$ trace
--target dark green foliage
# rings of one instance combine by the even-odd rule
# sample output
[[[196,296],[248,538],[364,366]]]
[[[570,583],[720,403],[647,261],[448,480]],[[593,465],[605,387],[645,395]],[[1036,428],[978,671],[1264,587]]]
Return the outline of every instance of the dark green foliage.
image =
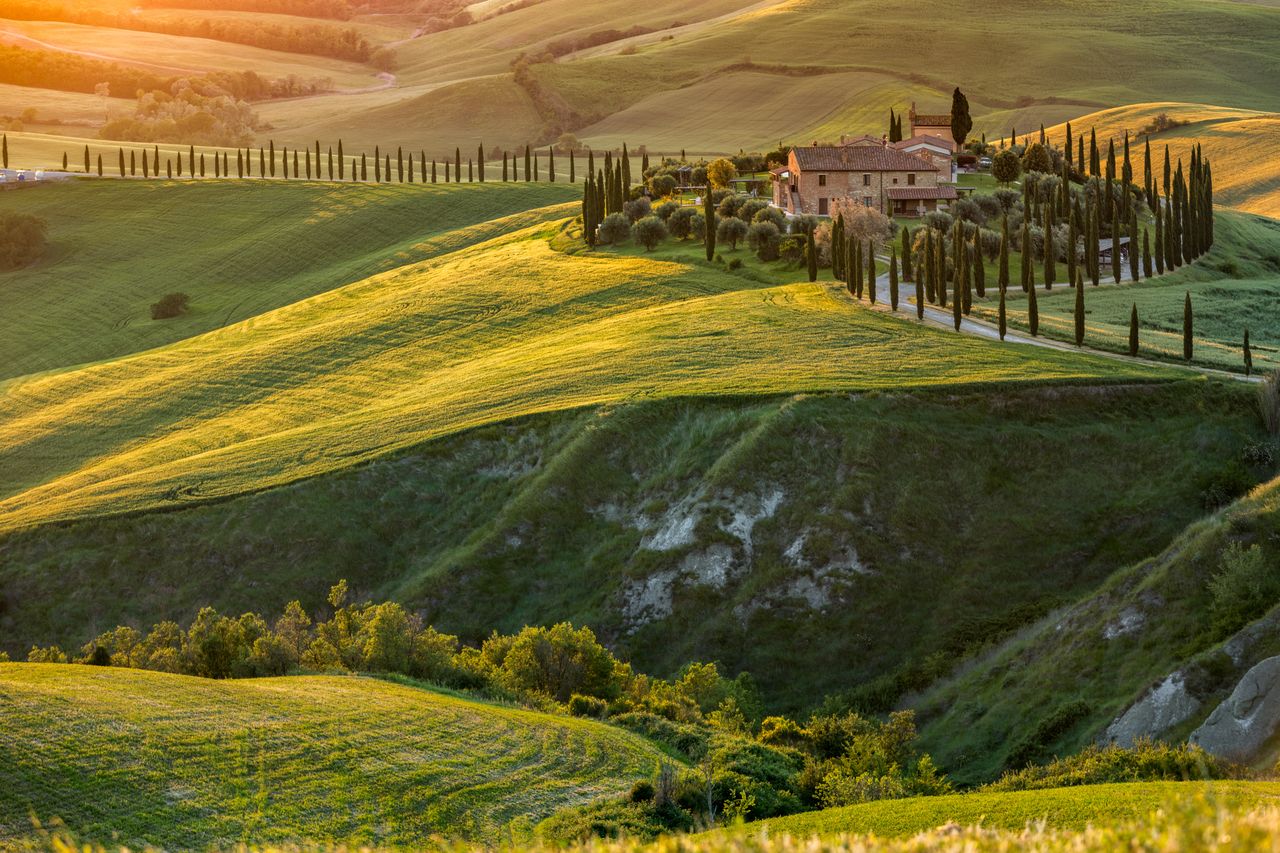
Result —
[[[1038,723],[1036,727],[1014,746],[1007,756],[1005,764],[1009,770],[1020,770],[1033,763],[1042,761],[1051,756],[1051,748],[1054,742],[1070,732],[1078,723],[1087,718],[1091,710],[1086,702],[1076,701],[1061,706]]]
[[[902,237],[902,248],[901,252],[902,262],[902,276],[904,281],[910,282],[914,280],[914,274],[912,264],[912,254],[911,247],[914,241],[914,234],[908,226],[901,229]]]
[[[1070,786],[1151,781],[1181,781],[1223,779],[1232,776],[1232,768],[1197,746],[1188,744],[1171,745],[1158,742],[1140,741],[1131,748],[1091,744],[1079,753],[1044,765],[1033,765],[1007,773],[999,780],[983,787],[982,791],[1013,791],[1055,788]]]
[[[1184,304],[1183,321],[1183,352],[1185,360],[1190,361],[1193,356],[1193,313],[1190,295],[1189,291],[1187,291]]]
[[[1242,353],[1246,376],[1250,376],[1252,371],[1253,362],[1250,344],[1248,327],[1244,329]]]
[[[808,229],[806,233],[806,257],[808,276],[809,282],[816,282],[818,275],[818,264],[817,249],[815,241],[814,229]]]
[[[170,319],[186,313],[189,308],[190,298],[186,293],[178,292],[167,294],[151,306],[151,316],[153,320]]]
[[[1036,290],[1033,286],[1027,290],[1028,296],[1027,304],[1029,333],[1033,336],[1037,336],[1039,323]]]
[[[1131,357],[1137,355],[1139,348],[1139,322],[1136,302],[1132,304],[1129,326],[1128,353]]]
[[[895,311],[898,309],[899,299],[898,262],[897,251],[896,248],[892,250],[889,272],[889,285],[890,303],[891,309]]]
[[[0,212],[0,271],[17,269],[28,265],[42,256],[46,246],[48,225],[45,220],[29,214],[9,212]]]
[[[951,124],[952,134],[957,146],[963,148],[966,139],[973,126],[968,100],[958,87],[953,91],[953,100],[951,112]]]
[[[1085,326],[1084,286],[1082,277],[1077,273],[1078,278],[1075,283],[1074,326],[1075,342],[1078,347],[1083,345]]]

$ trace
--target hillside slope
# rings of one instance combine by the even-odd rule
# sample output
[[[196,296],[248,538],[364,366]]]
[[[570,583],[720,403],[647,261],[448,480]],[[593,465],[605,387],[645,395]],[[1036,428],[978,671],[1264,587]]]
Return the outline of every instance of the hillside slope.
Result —
[[[0,436],[0,529],[101,514],[171,507],[243,493],[345,468],[454,431],[523,415],[646,397],[930,387],[989,383],[1159,380],[1176,375],[1143,365],[1058,351],[1000,345],[857,309],[844,291],[827,282],[776,285],[745,270],[735,273],[704,261],[673,262],[626,255],[567,255],[551,246],[554,228],[535,227],[404,266],[214,331],[114,361],[50,375],[21,377],[6,384]],[[163,264],[169,247],[157,243],[153,262]]]
[[[1141,145],[1145,130],[1152,128],[1156,117],[1163,114],[1178,124],[1170,129],[1150,134],[1154,167],[1158,174],[1162,167],[1164,146],[1168,145],[1174,157],[1184,156],[1192,144],[1200,144],[1213,167],[1215,200],[1218,204],[1274,218],[1280,217],[1280,117],[1277,113],[1202,104],[1161,101],[1124,106],[1092,113],[1073,120],[1073,127],[1077,133],[1082,129],[1096,128],[1101,145],[1108,139],[1122,140],[1127,130],[1137,142],[1134,164],[1137,180],[1141,182],[1144,171]],[[1065,124],[1048,128],[1049,137],[1060,145],[1065,138]],[[1019,136],[1037,128],[1025,123],[1019,127]],[[1008,135],[1010,128],[1006,126],[996,132]]]
[[[566,214],[569,208],[553,206],[577,197],[581,190],[564,184],[380,185],[230,181],[222,182],[81,181],[0,194],[0,210],[37,214],[50,223],[49,247],[39,263],[22,270],[0,274],[0,379],[125,356],[240,322],[392,268],[434,257]],[[148,307],[165,294],[179,290],[191,296],[191,311],[177,318],[154,322]]]
[[[35,664],[0,664],[0,702],[6,708],[0,738],[0,841],[30,834],[32,813],[44,823],[59,817],[78,838],[126,845],[195,848],[308,840],[396,845],[425,842],[434,834],[494,842],[510,821],[533,822],[561,807],[623,792],[637,778],[650,775],[661,754],[645,740],[602,724],[479,703],[424,690],[363,678],[318,676],[220,682],[144,671]]]

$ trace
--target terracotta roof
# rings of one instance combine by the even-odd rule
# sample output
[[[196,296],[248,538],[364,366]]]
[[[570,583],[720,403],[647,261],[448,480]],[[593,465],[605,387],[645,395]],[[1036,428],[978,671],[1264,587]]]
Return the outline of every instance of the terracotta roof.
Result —
[[[913,126],[944,127],[950,128],[951,124],[951,116],[948,114],[916,114],[911,117]]]
[[[860,136],[842,139],[841,146],[872,145],[883,145],[883,139],[867,135]]]
[[[934,165],[922,159],[890,147],[853,145],[836,147],[798,147],[792,150],[798,167],[801,171],[809,170],[835,172],[845,171],[860,172],[893,171],[938,171]]]
[[[955,186],[939,186],[937,187],[904,187],[886,189],[886,195],[892,200],[953,200],[959,198]]]
[[[897,149],[904,150],[909,147],[925,144],[931,145],[953,152],[957,149],[954,143],[939,137],[927,134],[918,134],[912,137],[893,144]]]

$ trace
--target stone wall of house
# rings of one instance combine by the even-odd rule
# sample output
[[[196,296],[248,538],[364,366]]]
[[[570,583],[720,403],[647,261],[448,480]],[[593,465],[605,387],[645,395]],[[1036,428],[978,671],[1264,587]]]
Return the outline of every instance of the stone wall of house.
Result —
[[[789,166],[792,172],[791,183],[797,187],[802,209],[791,212],[820,215],[822,208],[821,199],[852,198],[857,203],[867,204],[888,213],[888,202],[885,191],[895,187],[936,187],[939,181],[939,172],[928,170],[913,172],[900,171],[886,172],[799,172],[793,154]],[[783,207],[790,210],[788,194],[790,185],[779,181],[780,185],[774,199]],[[912,174],[916,176],[914,184],[909,181]],[[826,176],[825,185],[821,179]]]

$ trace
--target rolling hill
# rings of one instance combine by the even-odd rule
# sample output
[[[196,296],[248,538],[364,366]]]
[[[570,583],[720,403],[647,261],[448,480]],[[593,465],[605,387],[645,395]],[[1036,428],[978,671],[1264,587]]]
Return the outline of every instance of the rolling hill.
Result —
[[[32,834],[31,816],[46,824],[58,817],[79,839],[131,846],[207,847],[306,841],[389,845],[424,844],[434,835],[495,843],[512,822],[527,829],[557,808],[624,792],[636,778],[648,777],[663,755],[645,740],[604,724],[481,703],[427,690],[364,678],[318,676],[236,681],[216,681],[144,671],[41,664],[0,664],[0,700],[5,708],[5,726],[0,735],[0,843]]]

